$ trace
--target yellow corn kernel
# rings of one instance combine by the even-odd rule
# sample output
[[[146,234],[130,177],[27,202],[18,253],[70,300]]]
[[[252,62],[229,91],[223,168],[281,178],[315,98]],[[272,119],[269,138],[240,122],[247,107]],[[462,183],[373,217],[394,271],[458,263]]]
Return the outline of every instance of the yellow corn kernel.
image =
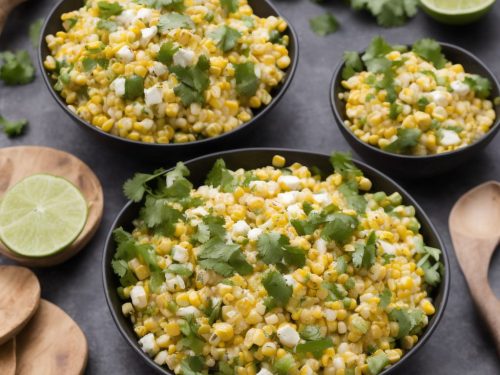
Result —
[[[272,342],[267,342],[269,343],[265,343],[262,347],[262,354],[265,356],[269,357],[273,357],[276,353],[276,344]]]
[[[145,77],[148,71],[147,70],[144,66],[140,65],[134,68],[134,73],[139,76],[144,77]]]
[[[272,165],[277,168],[282,168],[285,166],[286,160],[283,156],[279,155],[274,155],[272,161]]]
[[[431,124],[432,120],[430,115],[426,113],[421,111],[417,111],[414,115],[414,117],[418,127],[425,129],[427,129]]]
[[[428,300],[426,299],[422,301],[421,305],[423,312],[427,315],[433,315],[435,312],[435,308],[431,302]]]
[[[256,329],[252,338],[254,344],[258,346],[263,346],[267,341],[267,339],[262,329]]]
[[[110,132],[114,125],[114,120],[110,119],[109,119],[102,124],[101,129],[106,132]]]
[[[195,307],[199,307],[201,304],[201,300],[197,291],[192,290],[188,292],[189,304]]]
[[[143,337],[148,332],[147,329],[142,325],[138,325],[140,326],[135,326],[134,329],[135,333],[140,337]]]
[[[405,128],[414,128],[416,127],[416,123],[415,118],[413,115],[409,115],[403,120],[402,125]]]
[[[290,56],[281,56],[276,62],[277,66],[281,69],[285,69],[290,65],[291,61],[289,57]]]
[[[173,337],[180,335],[180,328],[178,323],[176,322],[170,322],[166,324],[164,329],[167,334]]]
[[[228,341],[232,339],[234,335],[234,331],[232,325],[228,323],[224,323],[218,322],[220,323],[216,323],[213,325],[214,333],[223,341]]]

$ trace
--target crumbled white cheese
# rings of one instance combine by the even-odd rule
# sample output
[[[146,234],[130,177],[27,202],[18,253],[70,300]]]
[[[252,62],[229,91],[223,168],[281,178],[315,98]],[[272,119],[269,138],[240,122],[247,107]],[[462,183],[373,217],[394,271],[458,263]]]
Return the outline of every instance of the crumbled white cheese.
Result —
[[[280,341],[284,346],[291,347],[295,347],[298,343],[300,339],[300,337],[298,333],[294,328],[289,325],[284,325],[277,330],[277,335]]]
[[[299,178],[295,176],[291,175],[283,175],[278,178],[278,183],[283,186],[283,185],[287,187],[288,189],[293,190],[299,190],[301,187],[301,183]]]
[[[152,356],[158,352],[159,348],[157,344],[153,333],[149,333],[143,337],[139,340],[139,343],[143,351],[149,355]]]
[[[185,307],[181,307],[177,309],[176,314],[181,317],[187,317],[191,315],[195,316],[199,316],[200,314],[200,310],[193,306],[189,306]]]
[[[152,9],[148,8],[141,8],[137,13],[136,19],[144,21],[147,23],[151,20],[152,16]]]
[[[125,93],[125,78],[120,77],[118,78],[117,78],[112,82],[110,86],[112,90],[114,90],[116,95],[119,96],[123,96]]]
[[[461,140],[459,136],[455,131],[442,129],[444,130],[439,131],[441,132],[440,144],[444,146],[449,146],[459,144]]]
[[[430,92],[428,95],[428,99],[432,102],[434,102],[437,106],[441,106],[446,107],[448,104],[448,100],[447,96],[445,92],[438,90],[437,90]]]
[[[250,229],[250,226],[244,220],[240,220],[234,224],[232,228],[232,232],[233,236],[243,236],[247,234]]]
[[[263,231],[261,228],[254,228],[249,231],[248,230],[247,238],[251,241],[257,241]]]
[[[459,95],[459,96],[463,96],[469,93],[470,89],[469,85],[465,84],[464,82],[458,81],[452,81],[450,85],[453,91]]]
[[[172,278],[166,280],[166,284],[167,290],[171,292],[183,290],[185,289],[185,283],[181,276],[177,275]]]
[[[173,61],[175,65],[178,65],[182,67],[186,67],[193,64],[194,58],[195,58],[195,54],[192,50],[184,48],[180,48],[174,55],[173,57]]]
[[[117,51],[116,56],[117,58],[123,62],[127,63],[132,61],[134,58],[134,54],[132,50],[127,46],[123,46]]]
[[[141,32],[141,38],[140,42],[142,46],[146,46],[157,33],[157,28],[156,26],[152,26],[152,27],[142,29]]]
[[[167,67],[163,64],[159,62],[154,62],[152,66],[149,69],[150,73],[152,73],[157,76],[160,76],[164,74],[168,71]]]
[[[147,305],[147,296],[145,291],[143,287],[141,286],[134,286],[131,291],[130,294],[131,299],[134,306],[141,309],[146,307]]]
[[[162,101],[162,92],[161,88],[156,85],[146,89],[144,89],[144,92],[145,102],[147,106],[151,106],[156,104],[160,104]]]
[[[277,195],[277,199],[282,205],[287,206],[288,206],[296,202],[297,196],[297,192],[295,191],[291,191],[289,192],[280,193]]]
[[[179,245],[175,245],[172,249],[172,258],[176,261],[180,263],[186,263],[189,259],[189,255],[188,250],[183,247]]]

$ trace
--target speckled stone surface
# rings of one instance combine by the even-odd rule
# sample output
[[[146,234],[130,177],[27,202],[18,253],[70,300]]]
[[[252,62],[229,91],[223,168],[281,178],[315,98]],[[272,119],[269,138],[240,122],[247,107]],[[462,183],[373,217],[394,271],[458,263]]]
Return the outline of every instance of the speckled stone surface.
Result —
[[[56,104],[39,75],[33,84],[11,88],[0,85],[0,114],[11,119],[25,117],[30,120],[29,131],[23,136],[10,141],[0,134],[0,147],[19,145],[45,145],[71,152],[89,164],[101,180],[105,195],[105,213],[100,230],[83,252],[65,264],[48,269],[35,270],[41,281],[43,297],[59,305],[76,320],[87,336],[90,352],[87,374],[149,374],[150,370],[128,346],[113,323],[105,301],[101,278],[101,258],[104,241],[113,219],[125,202],[121,189],[122,183],[136,171],[148,171],[157,166],[154,162],[146,163],[135,160],[134,155],[110,150],[74,125]],[[331,6],[323,7],[307,0],[274,1],[280,12],[293,23],[300,37],[300,61],[294,81],[283,100],[265,120],[266,124],[248,138],[245,144],[234,144],[234,148],[249,146],[276,146],[328,152],[332,150],[348,150],[348,146],[336,128],[328,100],[328,92],[331,75],[344,50],[363,49],[375,35],[381,34],[394,43],[410,43],[417,38],[426,36],[457,44],[473,52],[483,59],[496,75],[500,76],[500,23],[500,4],[496,4],[493,11],[478,24],[460,28],[441,26],[421,13],[404,27],[392,29],[379,28],[368,15],[353,13],[340,1]],[[455,171],[431,180],[402,183],[427,212],[444,239],[451,261],[451,291],[447,308],[443,318],[435,333],[422,349],[402,367],[398,374],[471,374],[492,375],[500,373],[500,363],[487,332],[474,308],[451,246],[447,225],[448,214],[456,199],[473,186],[491,179],[500,179],[500,135],[480,155]],[[30,0],[12,14],[0,40],[0,49],[31,48],[27,35],[28,26],[35,19],[46,16],[55,2],[47,0]],[[323,12],[324,7],[334,12],[342,25],[339,32],[324,38],[313,35],[308,26],[308,19]],[[500,256],[496,254],[490,272],[490,280],[496,294],[500,296]],[[0,259],[0,263],[9,263],[4,259]]]

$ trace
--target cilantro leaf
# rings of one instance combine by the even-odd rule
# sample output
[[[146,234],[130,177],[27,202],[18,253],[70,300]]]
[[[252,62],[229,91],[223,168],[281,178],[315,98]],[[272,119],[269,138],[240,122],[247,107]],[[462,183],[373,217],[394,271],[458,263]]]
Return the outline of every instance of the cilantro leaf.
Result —
[[[439,260],[440,258],[441,250],[427,246],[423,246],[419,252],[423,252],[424,254],[417,264],[417,266],[422,268],[424,272],[424,279],[426,283],[432,286],[436,286],[441,280],[440,268],[440,264]],[[435,262],[433,265],[430,260],[434,260]]]
[[[335,32],[339,29],[339,24],[337,20],[333,14],[329,13],[326,13],[310,19],[309,22],[310,27],[317,35],[324,36]]]
[[[384,309],[388,306],[391,301],[392,296],[392,292],[387,288],[385,288],[383,292],[379,295],[380,300],[379,304],[380,308]]]
[[[88,72],[93,71],[97,65],[99,65],[104,68],[108,67],[109,60],[101,58],[96,59],[88,57],[84,57],[82,60],[82,65],[85,71]]]
[[[242,36],[240,32],[226,25],[224,25],[219,27],[209,35],[216,41],[218,46],[222,51],[227,52],[235,47],[240,37]]]
[[[186,106],[194,102],[200,103],[204,103],[205,99],[203,94],[208,87],[210,82],[208,72],[210,67],[210,63],[208,59],[205,55],[201,55],[198,60],[197,64],[195,66],[187,67],[183,67],[174,65],[169,68],[171,72],[175,74],[181,83],[174,88],[174,94],[181,98],[182,103]]]
[[[123,10],[123,7],[118,3],[113,3],[105,1],[100,1],[96,4],[98,5],[99,13],[99,17],[106,19],[110,18],[111,16],[115,16],[121,14]]]
[[[329,241],[334,241],[341,244],[346,242],[353,234],[358,226],[358,222],[357,218],[352,216],[341,213],[333,213],[332,216],[332,220],[325,225],[321,234],[322,238]]]
[[[179,47],[175,46],[173,42],[169,41],[168,41],[164,43],[163,42],[158,53],[157,60],[162,63],[168,66],[172,63],[174,54],[178,51]]]
[[[286,306],[289,300],[292,295],[292,287],[287,284],[283,276],[277,271],[269,271],[262,280],[262,283],[267,292],[269,296],[273,298],[277,305],[282,306]]]
[[[343,54],[345,65],[342,71],[342,77],[345,81],[357,73],[363,71],[364,67],[363,63],[360,56],[358,52],[352,51],[347,51]]]
[[[26,125],[29,123],[26,119],[22,119],[15,121],[10,121],[5,118],[2,116],[0,116],[0,128],[2,128],[3,132],[9,137],[14,137],[22,134]]]
[[[381,26],[388,27],[401,26],[410,18],[416,15],[417,11],[418,0],[352,0],[351,3],[352,8],[356,10],[368,10],[376,19],[377,23]]]
[[[138,3],[146,5],[147,7],[159,9],[174,10],[179,12],[183,10],[185,8],[184,4],[184,0],[137,0]]]
[[[299,344],[297,345],[296,350],[297,353],[312,353],[316,357],[320,356],[325,350],[333,346],[333,342],[331,338],[327,336],[327,338],[309,341],[305,343]]]
[[[348,184],[352,187],[357,188],[357,183],[356,181],[357,177],[364,175],[361,170],[355,166],[351,159],[351,155],[347,153],[336,152],[331,155],[330,160],[335,172],[339,174],[343,177],[343,182]]]
[[[149,229],[153,229],[155,233],[171,236],[175,231],[175,225],[183,216],[182,212],[169,205],[169,201],[166,199],[158,199],[150,195],[146,197],[145,205],[140,209],[140,217]]]
[[[230,170],[226,168],[226,165],[223,159],[218,159],[215,163],[210,172],[209,172],[205,181],[206,185],[214,187],[220,187],[223,192],[233,192],[237,184],[237,181],[233,174]]]
[[[125,183],[123,187],[123,191],[126,197],[131,200],[135,202],[141,201],[144,195],[147,191],[151,191],[147,184],[162,175],[166,173],[166,171],[162,169],[156,171],[152,174],[136,173],[132,179],[128,179]]]
[[[221,239],[225,237],[226,233],[226,229],[224,227],[225,223],[225,219],[223,217],[207,215],[203,219],[203,223],[207,225],[210,233],[211,238],[212,237],[217,237]]]
[[[218,299],[218,302],[214,304],[212,299],[209,299],[208,305],[204,310],[205,316],[206,314],[209,318],[209,324],[211,325],[219,319],[221,313],[222,305],[222,301]]]
[[[392,321],[396,321],[399,327],[398,334],[395,338],[400,339],[408,335],[418,334],[423,327],[426,319],[425,314],[421,310],[417,309],[407,309],[395,308],[389,313],[389,317]]]
[[[197,354],[201,354],[204,346],[205,342],[198,334],[199,325],[194,317],[191,315],[180,321],[180,330],[184,337],[179,341],[182,345],[192,350]],[[197,360],[193,361],[188,359],[189,369],[201,370],[200,363],[204,363]],[[199,374],[196,371],[195,374]]]
[[[384,57],[394,49],[391,45],[386,42],[384,38],[380,36],[375,36],[372,40],[362,57],[362,59],[365,63],[369,61],[377,58]]]
[[[442,69],[445,65],[447,61],[445,57],[441,51],[441,45],[436,41],[432,39],[426,38],[419,40],[413,44],[412,49],[413,52],[422,58],[430,62],[438,69]]]
[[[318,340],[323,338],[324,336],[321,332],[321,330],[319,326],[313,325],[305,325],[299,332],[300,337],[305,340],[307,341]]]
[[[254,96],[259,86],[259,80],[255,73],[255,65],[251,62],[247,62],[240,64],[234,64],[235,69],[236,89],[239,95],[249,97]]]
[[[339,190],[344,197],[349,208],[353,209],[359,213],[364,213],[366,210],[367,202],[364,196],[359,194],[357,190],[352,188],[348,183],[344,183],[339,186]]]
[[[175,12],[170,12],[172,13],[167,13],[160,16],[158,26],[159,31],[162,32],[178,28],[192,29],[196,28],[192,20],[189,16],[185,15]]]
[[[485,99],[489,97],[491,93],[492,85],[490,80],[477,74],[473,74],[465,77],[464,83],[468,85],[472,91],[474,91],[478,98]]]
[[[33,48],[37,47],[39,42],[41,31],[44,21],[44,20],[40,18],[31,23],[31,24],[29,28],[29,35]]]
[[[130,270],[126,261],[122,259],[114,259],[111,263],[114,273],[120,278],[120,283],[124,288],[131,285],[135,285],[137,283],[137,279],[131,270]]]
[[[389,363],[389,359],[385,353],[379,353],[381,354],[374,355],[367,358],[368,370],[370,375],[376,375],[380,373]]]
[[[0,68],[0,79],[4,81],[6,85],[17,85],[30,83],[34,80],[35,74],[35,70],[30,57],[27,51],[22,50],[15,53],[8,51],[0,53],[0,58],[3,62],[3,64]]]
[[[211,269],[225,277],[228,277],[236,272],[242,275],[246,275],[252,272],[253,268],[246,260],[239,245],[235,244],[227,244],[219,238],[216,237],[211,239],[201,246],[201,250],[198,256],[199,261],[198,262],[201,267],[207,269]]]
[[[192,357],[185,358],[181,363],[181,370],[183,375],[203,375],[202,371],[204,366],[204,362],[202,358],[203,357],[195,356],[190,356]]]
[[[210,231],[208,225],[207,225],[203,223],[199,223],[197,226],[197,231],[192,236],[193,240],[200,242],[198,243],[203,243],[207,242],[210,238]]]
[[[422,134],[422,130],[415,128],[399,128],[397,131],[397,138],[391,143],[384,148],[385,151],[396,153],[406,153],[410,151],[413,147],[417,145],[420,138]]]
[[[374,231],[372,231],[369,236],[365,244],[359,243],[355,244],[355,250],[352,256],[353,263],[356,268],[362,267],[367,269],[371,267],[375,263],[376,251],[376,236]]]
[[[129,100],[134,100],[144,95],[144,78],[135,74],[125,79],[125,93],[124,97]]]
[[[340,274],[346,273],[347,269],[347,262],[344,256],[341,256],[337,258],[336,263],[336,271]]]
[[[280,264],[284,258],[284,261],[289,265],[293,265],[299,267],[305,266],[305,253],[300,249],[289,245],[289,238],[286,236],[276,232],[272,232],[270,233],[264,233],[259,236],[257,243],[257,250],[262,261],[267,264]]]
[[[224,9],[226,13],[233,13],[237,11],[239,7],[239,1],[237,0],[220,0],[220,4],[223,9]]]
[[[344,287],[340,284],[327,282],[322,282],[321,286],[328,291],[328,300],[341,300],[346,297],[348,293],[347,292]]]
[[[167,273],[170,273],[182,276],[183,277],[188,277],[192,275],[194,273],[190,269],[185,266],[181,264],[176,264],[174,263],[169,266],[166,270]]]
[[[108,32],[112,32],[116,31],[118,26],[116,22],[104,19],[100,19],[97,24],[96,27],[97,29],[102,30],[107,30]]]

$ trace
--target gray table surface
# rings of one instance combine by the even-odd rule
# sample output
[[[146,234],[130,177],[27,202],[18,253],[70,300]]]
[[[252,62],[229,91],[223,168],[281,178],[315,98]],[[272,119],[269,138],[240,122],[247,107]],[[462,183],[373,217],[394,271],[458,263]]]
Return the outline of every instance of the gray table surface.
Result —
[[[105,301],[101,277],[101,258],[105,237],[115,216],[126,201],[121,192],[122,183],[135,172],[151,170],[156,165],[135,160],[134,155],[107,149],[73,124],[56,104],[39,76],[32,84],[10,88],[0,85],[0,114],[11,119],[25,117],[30,120],[29,129],[24,136],[11,140],[0,134],[0,147],[20,145],[45,145],[71,152],[87,163],[99,177],[104,188],[105,210],[101,227],[93,240],[79,255],[62,265],[52,268],[35,270],[41,281],[43,297],[59,305],[81,326],[87,337],[90,351],[87,374],[149,374],[150,370],[126,343],[113,323]],[[300,42],[300,60],[295,78],[285,97],[265,120],[266,124],[248,138],[246,144],[235,144],[234,147],[257,146],[277,146],[319,151],[328,153],[333,150],[349,150],[348,146],[336,127],[328,100],[328,92],[331,75],[344,50],[363,49],[375,35],[381,34],[394,43],[412,43],[416,38],[431,37],[460,45],[476,54],[486,62],[496,75],[500,77],[500,4],[496,4],[493,11],[478,24],[460,28],[447,27],[436,23],[422,13],[404,27],[389,29],[379,28],[369,16],[352,12],[341,2],[325,7],[304,0],[274,1],[280,11],[296,27]],[[475,185],[493,179],[500,180],[500,136],[498,136],[481,155],[454,171],[429,181],[402,182],[428,213],[444,239],[451,261],[451,292],[444,316],[435,333],[423,348],[397,373],[402,374],[500,374],[500,363],[487,332],[475,310],[452,248],[447,225],[448,215],[453,204],[459,196]],[[28,26],[33,21],[47,15],[55,1],[39,0],[22,5],[12,14],[0,40],[0,50],[23,48],[31,49],[27,35]],[[324,38],[316,36],[309,30],[308,19],[323,12],[325,8],[331,10],[341,22],[341,29],[337,33]],[[493,259],[490,271],[490,282],[497,295],[500,295],[500,255]],[[1,258],[0,263],[10,263]]]

